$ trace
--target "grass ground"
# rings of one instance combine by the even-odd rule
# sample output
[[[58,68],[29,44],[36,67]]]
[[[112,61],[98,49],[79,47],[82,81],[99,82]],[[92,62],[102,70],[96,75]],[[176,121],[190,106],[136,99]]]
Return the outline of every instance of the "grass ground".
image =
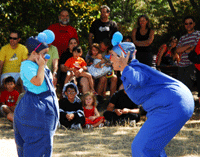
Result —
[[[141,127],[144,121],[140,121],[136,127],[122,126],[110,127],[96,128],[92,130],[83,129],[83,131],[68,130],[62,129],[58,129],[55,134],[54,139],[53,157],[131,157],[131,144],[135,136]],[[184,126],[181,130],[172,140],[165,148],[168,157],[200,157],[200,111],[195,111],[192,117]],[[1,117],[0,120],[0,157],[17,157],[16,147],[14,140],[14,133],[13,129],[12,124],[5,119]],[[103,108],[106,106],[100,106],[101,113],[103,113]],[[195,101],[197,99],[195,93],[194,94]]]

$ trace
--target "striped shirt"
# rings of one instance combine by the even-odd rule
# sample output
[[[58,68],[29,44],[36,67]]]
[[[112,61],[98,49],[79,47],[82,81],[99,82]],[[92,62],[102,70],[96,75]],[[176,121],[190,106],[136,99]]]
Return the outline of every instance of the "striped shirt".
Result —
[[[194,31],[193,33],[189,34],[187,34],[181,37],[178,43],[177,47],[182,47],[187,45],[191,45],[196,46],[200,38],[200,31]],[[193,64],[188,58],[188,53],[184,52],[181,55],[181,59],[179,63],[178,64],[179,67],[185,67],[191,65],[189,64]]]

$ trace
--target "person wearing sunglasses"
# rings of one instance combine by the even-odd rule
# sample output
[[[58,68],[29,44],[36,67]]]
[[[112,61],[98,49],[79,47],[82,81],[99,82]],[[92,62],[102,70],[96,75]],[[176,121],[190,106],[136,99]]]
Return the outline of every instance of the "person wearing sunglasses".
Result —
[[[1,85],[3,85],[3,80],[9,76],[12,76],[15,80],[18,86],[19,85],[20,85],[20,89],[18,90],[22,90],[22,82],[20,78],[20,73],[19,75],[20,70],[21,62],[27,59],[28,55],[28,51],[26,47],[23,45],[19,43],[21,39],[20,37],[20,33],[18,31],[14,30],[13,29],[10,33],[10,34],[8,37],[9,43],[1,48],[0,53],[0,71]]]
[[[190,16],[186,16],[183,21],[184,23],[185,29],[187,32],[187,34],[183,35],[179,40],[178,44],[177,45],[177,52],[180,56],[180,60],[178,64],[178,80],[182,81],[190,90],[192,89],[193,85],[194,84],[192,78],[191,80],[191,76],[194,76],[194,69],[195,69],[194,65],[188,58],[188,54],[194,49],[198,42],[200,38],[200,31],[198,31],[194,29],[195,25],[195,21],[194,17]]]

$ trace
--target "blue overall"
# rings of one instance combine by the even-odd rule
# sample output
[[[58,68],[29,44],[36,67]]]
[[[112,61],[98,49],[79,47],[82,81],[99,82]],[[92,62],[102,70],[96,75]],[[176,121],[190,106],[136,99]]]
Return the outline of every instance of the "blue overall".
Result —
[[[134,139],[132,145],[132,157],[167,157],[164,148],[170,141],[180,130],[185,123],[189,120],[193,113],[194,109],[194,100],[192,95],[190,91],[184,84],[177,80],[144,64],[140,63],[136,60],[132,60],[132,61],[123,71],[121,79],[122,79],[125,91],[129,97],[134,103],[138,105],[142,105],[145,111],[147,111],[147,119]]]
[[[45,79],[48,90],[38,94],[36,94],[27,90],[24,96],[17,105],[15,109],[14,118],[14,127],[15,139],[17,147],[18,155],[20,157],[50,157],[52,153],[53,140],[53,136],[55,132],[57,125],[59,113],[58,106],[58,102],[57,98],[52,82],[50,78],[50,70],[45,69]]]

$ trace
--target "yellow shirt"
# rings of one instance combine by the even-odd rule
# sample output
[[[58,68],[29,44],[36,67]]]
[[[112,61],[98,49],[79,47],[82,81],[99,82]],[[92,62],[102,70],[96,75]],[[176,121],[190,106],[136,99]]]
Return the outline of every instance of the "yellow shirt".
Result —
[[[22,44],[18,44],[18,46],[14,49],[11,48],[10,44],[8,44],[6,45],[1,48],[0,55],[0,60],[4,62],[2,71],[2,75],[4,73],[11,73],[15,72],[19,73],[20,71],[21,62],[26,59],[28,58],[28,52],[27,48],[23,45]]]

